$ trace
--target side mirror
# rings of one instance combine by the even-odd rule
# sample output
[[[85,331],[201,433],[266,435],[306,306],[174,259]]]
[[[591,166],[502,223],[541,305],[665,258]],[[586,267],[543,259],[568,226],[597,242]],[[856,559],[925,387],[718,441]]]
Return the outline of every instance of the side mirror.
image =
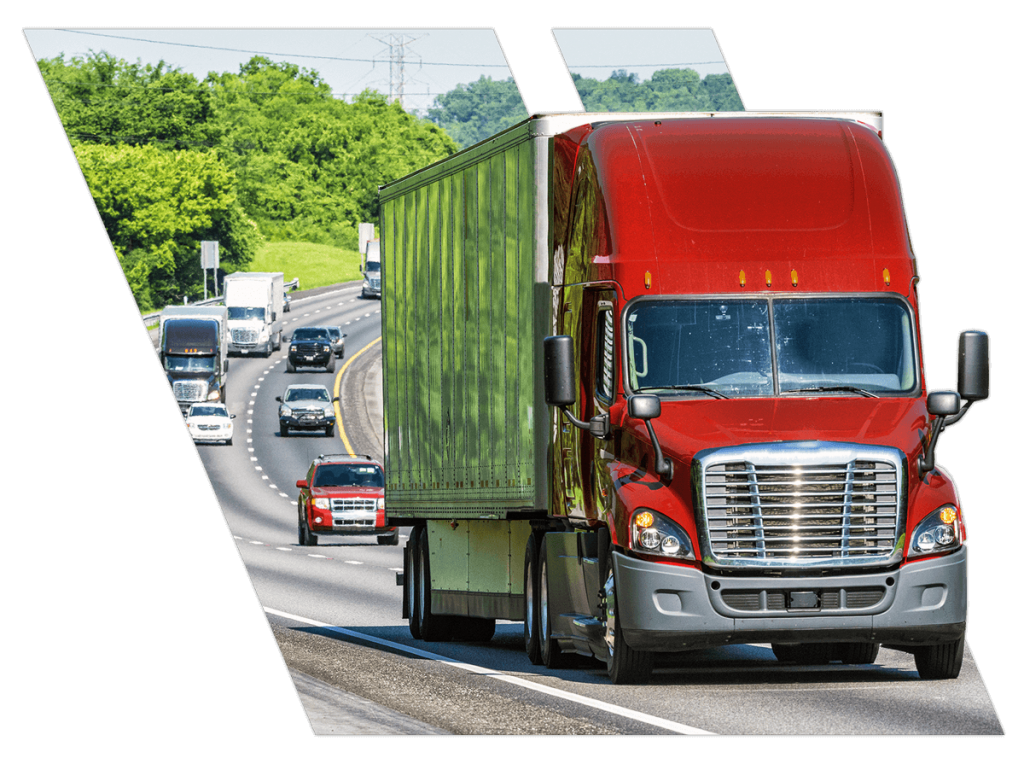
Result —
[[[300,479],[296,481],[296,487],[300,489],[304,489],[308,488],[308,483],[306,479]]]
[[[276,396],[275,399],[275,401],[279,402],[283,402],[281,396]]]
[[[956,415],[960,410],[961,397],[958,393],[947,391],[930,392],[927,398],[927,409],[930,415],[946,417]]]
[[[238,417],[236,416],[238,415],[233,414],[231,414],[230,417],[232,420]]]
[[[628,400],[628,410],[630,417],[647,421],[660,417],[661,413],[661,402],[659,397],[655,395],[643,394],[631,396]]]
[[[332,398],[332,402],[340,402],[340,398],[336,396]]]
[[[565,335],[560,335],[544,338],[544,375],[545,399],[548,404],[559,407],[569,406],[576,403],[575,388],[574,350],[572,337]]]
[[[958,390],[961,398],[968,402],[987,399],[989,392],[989,375],[988,338],[986,333],[978,331],[965,331],[960,335],[959,350],[958,377]]]

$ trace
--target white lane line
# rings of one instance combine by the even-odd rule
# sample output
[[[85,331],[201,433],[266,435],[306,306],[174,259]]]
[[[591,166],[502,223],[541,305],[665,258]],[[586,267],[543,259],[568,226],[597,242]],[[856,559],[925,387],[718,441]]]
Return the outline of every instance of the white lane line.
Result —
[[[288,498],[289,497],[288,494],[279,492],[279,495],[284,498]]]
[[[324,559],[328,559],[329,558],[325,555],[315,554],[307,554],[307,556],[314,558]]]
[[[277,547],[276,550],[281,551],[289,552],[293,551],[291,548],[287,547]]]
[[[572,693],[557,689],[493,669],[466,663],[444,656],[340,627],[316,621],[270,608],[263,607],[267,613],[334,632],[419,657],[446,663],[454,667],[565,700],[681,734],[690,735],[711,735],[716,734],[707,731]]]
[[[360,561],[347,560],[343,562],[347,563],[345,564],[356,565],[360,565],[364,564],[364,563]]]

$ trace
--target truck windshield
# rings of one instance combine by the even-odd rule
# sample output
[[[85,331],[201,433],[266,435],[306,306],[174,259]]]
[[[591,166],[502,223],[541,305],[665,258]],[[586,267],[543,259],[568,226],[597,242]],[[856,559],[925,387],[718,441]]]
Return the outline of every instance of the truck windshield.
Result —
[[[229,320],[256,320],[263,321],[265,316],[265,308],[259,307],[244,307],[236,306],[236,307],[227,307],[228,317]]]
[[[909,310],[900,299],[838,296],[834,297],[706,300],[644,300],[633,304],[626,316],[627,363],[628,383],[633,392],[721,397],[747,397],[779,394],[822,393],[873,395],[909,392],[917,388],[917,371]]]
[[[165,358],[165,369],[169,371],[190,372],[205,372],[212,373],[215,368],[215,358],[212,356],[203,356],[187,355],[181,356],[167,355]]]
[[[366,272],[369,273],[380,272],[381,267],[379,261],[368,261],[366,265]]]

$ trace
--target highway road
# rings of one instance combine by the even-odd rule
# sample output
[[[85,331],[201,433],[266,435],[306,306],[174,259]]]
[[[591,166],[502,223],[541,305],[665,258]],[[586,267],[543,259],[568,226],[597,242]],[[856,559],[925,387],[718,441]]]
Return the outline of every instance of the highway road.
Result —
[[[716,734],[720,735],[893,734],[1001,734],[1000,723],[968,648],[958,680],[931,683],[918,678],[911,655],[882,649],[877,666],[782,667],[766,645],[737,646],[660,659],[651,684],[644,687],[612,687],[602,666],[587,659],[559,672],[531,665],[522,648],[522,624],[499,622],[495,637],[488,644],[430,643],[413,640],[401,616],[401,591],[396,582],[406,535],[397,547],[378,546],[373,538],[324,538],[316,548],[298,546],[296,484],[317,454],[353,451],[382,458],[380,391],[380,302],[359,299],[359,286],[344,285],[295,299],[285,327],[286,336],[299,325],[338,324],[347,332],[345,356],[334,374],[315,371],[285,374],[286,345],[269,359],[231,358],[227,404],[236,416],[234,446],[197,446],[242,558],[283,653],[314,731],[323,734]],[[278,433],[276,397],[292,382],[318,382],[341,392],[341,427],[334,437],[301,433],[282,439]]]

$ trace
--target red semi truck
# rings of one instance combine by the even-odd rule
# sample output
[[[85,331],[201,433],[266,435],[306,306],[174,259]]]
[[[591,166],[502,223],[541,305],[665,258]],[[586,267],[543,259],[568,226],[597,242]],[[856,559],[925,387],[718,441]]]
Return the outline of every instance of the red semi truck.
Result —
[[[927,392],[921,351],[916,270],[895,172],[882,140],[878,113],[720,114],[579,114],[536,117],[381,189],[387,523],[412,527],[405,554],[403,610],[415,638],[489,640],[497,619],[524,621],[524,648],[533,662],[556,668],[568,652],[605,660],[613,683],[647,682],[657,654],[735,643],[770,643],[779,661],[872,663],[881,645],[912,652],[922,678],[953,678],[961,669],[966,621],[966,529],[952,478],[934,464],[938,435],[988,392],[988,336],[972,330],[960,336],[959,392]]]

